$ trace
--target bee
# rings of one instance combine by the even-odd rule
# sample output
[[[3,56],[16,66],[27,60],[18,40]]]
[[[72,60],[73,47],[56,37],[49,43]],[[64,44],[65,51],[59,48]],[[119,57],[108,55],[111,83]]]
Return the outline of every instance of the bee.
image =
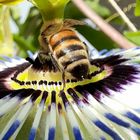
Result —
[[[73,27],[75,25],[81,25],[85,24],[83,22],[71,19],[67,19],[62,23],[64,24],[60,23],[56,24],[56,21],[54,24],[52,23],[43,26],[41,32],[39,39],[39,41],[43,49],[39,54],[38,56],[42,64],[45,59],[45,55],[47,59],[49,55],[52,60],[52,61],[57,68],[63,73],[63,78],[65,81],[65,73],[67,73],[71,75],[74,78],[78,80],[86,79],[89,73],[89,67],[90,63],[89,61],[87,47],[85,43],[81,41],[77,34],[77,33]]]

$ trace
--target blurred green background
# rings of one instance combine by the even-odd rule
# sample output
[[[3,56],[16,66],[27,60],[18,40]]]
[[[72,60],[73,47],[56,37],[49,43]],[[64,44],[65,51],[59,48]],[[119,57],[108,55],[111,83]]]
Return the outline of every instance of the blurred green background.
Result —
[[[11,6],[7,8],[6,6],[1,6],[0,9],[0,43],[1,47],[0,54],[3,55],[9,55],[7,56],[17,55],[22,57],[26,57],[27,55],[27,50],[29,50],[33,52],[36,52],[40,47],[38,40],[38,37],[42,23],[42,18],[38,10],[34,7],[28,2],[27,1],[15,6]],[[126,15],[137,29],[137,33],[130,30],[124,20],[122,20],[118,13],[117,13],[109,2],[108,0],[85,0],[85,1],[89,6],[91,8],[97,12],[100,16],[115,28],[122,34],[138,46],[140,46],[140,31],[139,33],[140,25],[140,16],[136,16],[135,17],[134,12],[136,5],[136,1],[134,0],[128,0],[130,1],[122,0],[116,0],[117,3],[124,12]],[[71,2],[69,2],[65,10],[65,18],[72,18],[87,21],[88,23],[87,25],[83,26],[79,26],[75,27],[93,46],[99,50],[106,49],[110,49],[118,47],[114,42],[113,42],[102,32],[99,29],[95,24],[90,22],[89,19],[82,14]],[[10,26],[9,24],[10,21]]]

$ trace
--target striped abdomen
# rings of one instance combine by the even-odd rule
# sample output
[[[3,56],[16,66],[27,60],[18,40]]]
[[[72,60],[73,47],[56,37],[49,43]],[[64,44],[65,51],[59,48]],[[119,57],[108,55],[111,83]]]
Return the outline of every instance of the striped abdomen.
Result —
[[[80,40],[76,34],[72,29],[64,29],[51,36],[49,41],[50,45],[52,48],[53,53],[57,60],[60,67],[64,70],[72,74],[72,76],[73,76],[78,79],[86,78],[89,72],[89,63],[87,49],[84,43],[80,41]]]

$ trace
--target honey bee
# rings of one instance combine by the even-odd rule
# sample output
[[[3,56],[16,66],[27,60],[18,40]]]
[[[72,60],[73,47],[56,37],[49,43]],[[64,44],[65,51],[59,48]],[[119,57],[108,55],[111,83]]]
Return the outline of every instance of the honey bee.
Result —
[[[39,54],[38,56],[42,64],[45,59],[45,55],[47,60],[48,56],[50,56],[51,59],[55,66],[63,73],[63,77],[65,77],[65,73],[68,73],[73,77],[78,80],[86,79],[89,73],[89,67],[90,63],[89,61],[87,47],[85,43],[81,41],[77,34],[77,33],[73,27],[75,25],[83,25],[84,23],[80,21],[70,19],[66,19],[63,23],[63,24],[50,23],[49,25],[48,22],[46,27],[45,24],[42,28],[41,33],[39,39],[41,45],[43,49]]]

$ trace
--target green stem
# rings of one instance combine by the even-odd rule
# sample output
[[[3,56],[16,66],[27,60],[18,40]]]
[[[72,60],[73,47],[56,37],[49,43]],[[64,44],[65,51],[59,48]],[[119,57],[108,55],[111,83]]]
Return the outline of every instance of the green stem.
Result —
[[[41,14],[43,18],[43,20],[44,22],[58,19],[62,20],[64,15],[64,11],[66,4],[70,1],[68,0],[32,0],[32,3],[39,9]]]
[[[124,21],[132,31],[136,32],[137,30],[137,29],[127,16],[125,14],[123,11],[118,5],[115,0],[108,0],[110,3],[118,13]]]

